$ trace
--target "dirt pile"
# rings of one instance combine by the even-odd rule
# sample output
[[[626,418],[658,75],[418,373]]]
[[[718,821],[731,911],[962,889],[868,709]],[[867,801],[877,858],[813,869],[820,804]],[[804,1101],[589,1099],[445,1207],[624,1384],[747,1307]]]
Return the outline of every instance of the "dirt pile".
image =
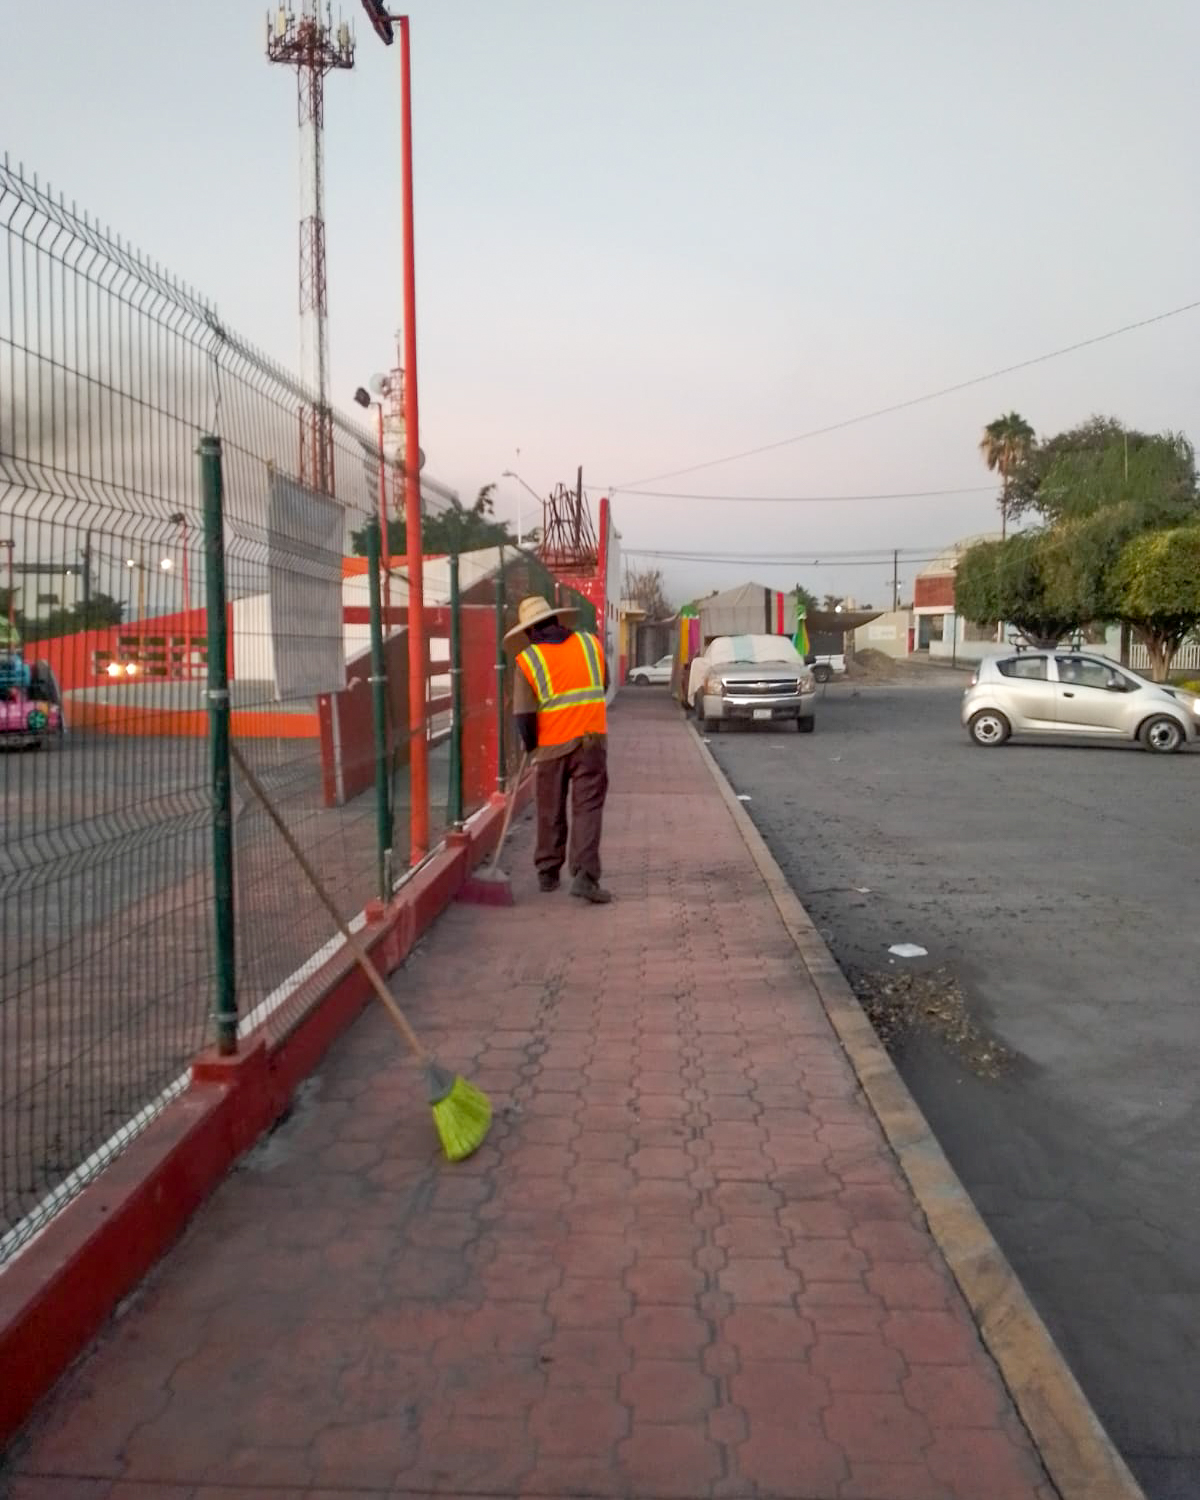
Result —
[[[872,1025],[889,1052],[900,1052],[907,1037],[917,1029],[932,1033],[977,1076],[998,1078],[1013,1062],[1012,1054],[996,1039],[986,1034],[970,1016],[964,992],[957,979],[944,968],[899,972],[852,971],[848,977]]]
[[[846,678],[852,681],[868,683],[883,683],[897,681],[903,674],[903,669],[897,661],[880,651],[868,648],[856,651],[852,659],[848,660],[846,666]]]

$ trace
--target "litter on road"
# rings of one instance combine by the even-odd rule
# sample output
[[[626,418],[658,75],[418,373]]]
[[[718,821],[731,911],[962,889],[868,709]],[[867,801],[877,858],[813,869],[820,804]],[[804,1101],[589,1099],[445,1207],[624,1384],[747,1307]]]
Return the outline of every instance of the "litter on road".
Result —
[[[912,958],[927,956],[928,949],[914,943],[906,942],[891,945],[888,951],[897,957]]]

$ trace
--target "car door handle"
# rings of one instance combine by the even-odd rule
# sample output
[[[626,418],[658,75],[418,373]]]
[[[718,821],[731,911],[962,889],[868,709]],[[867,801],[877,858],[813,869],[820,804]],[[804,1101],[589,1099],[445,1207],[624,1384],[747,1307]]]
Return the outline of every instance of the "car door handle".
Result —
[[[1072,698],[1075,696],[1074,692],[1068,690],[1064,690],[1063,696],[1067,698]]]

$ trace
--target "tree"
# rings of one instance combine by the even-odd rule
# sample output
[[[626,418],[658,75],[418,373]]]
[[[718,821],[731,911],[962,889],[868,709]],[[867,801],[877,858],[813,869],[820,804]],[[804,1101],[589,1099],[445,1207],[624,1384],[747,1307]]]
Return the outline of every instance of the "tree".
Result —
[[[125,606],[111,595],[95,591],[88,600],[78,602],[70,607],[53,609],[43,618],[26,620],[19,618],[18,622],[25,639],[28,643],[74,634],[81,631],[102,629],[121,624]]]
[[[1002,539],[1006,535],[1010,510],[1010,480],[1014,471],[1035,446],[1036,436],[1033,428],[1019,413],[1012,411],[987,424],[978,447],[990,472],[1000,472],[1002,483],[1000,506]]]
[[[455,496],[446,509],[422,517],[422,547],[426,554],[458,553],[503,545],[516,546],[516,540],[507,523],[494,519],[494,482],[481,488],[473,505],[467,510]],[[393,558],[404,556],[407,550],[407,534],[404,520],[393,516],[388,523],[389,551]],[[356,555],[367,555],[367,527],[352,532],[351,543]]]
[[[827,612],[835,612],[844,602],[844,596],[840,596],[830,593],[826,593],[823,598],[821,608]]]
[[[1126,544],[1113,571],[1113,591],[1121,620],[1127,621],[1149,652],[1153,681],[1167,681],[1174,656],[1185,639],[1200,625],[1200,523],[1174,528],[1162,528],[1141,533]]]
[[[798,611],[802,607],[805,614],[811,613],[819,608],[817,596],[801,584],[797,583],[794,588],[793,593],[797,603]]]
[[[647,620],[667,620],[673,615],[674,610],[668,598],[662,573],[659,569],[632,570],[626,574],[625,587],[625,596],[644,610]]]
[[[1127,428],[1113,416],[1093,416],[1083,423],[1034,445],[1019,459],[1009,478],[1009,514],[1016,516],[1034,512],[1051,525],[1078,519],[1113,505],[1133,504],[1145,510],[1146,524],[1179,523],[1196,505],[1195,455],[1187,438],[1175,433],[1150,434]]]
[[[1013,623],[1032,644],[1050,648],[1085,622],[1069,601],[1065,603],[1056,591],[1052,567],[1056,538],[1050,532],[1023,532],[1003,540],[979,543],[967,550],[959,560],[955,580],[955,611],[980,627],[1005,622]]]
[[[13,611],[13,623],[10,628],[9,618],[10,602],[16,591],[0,587],[0,652],[18,649],[21,643],[22,633],[25,627],[25,621],[19,606]]]

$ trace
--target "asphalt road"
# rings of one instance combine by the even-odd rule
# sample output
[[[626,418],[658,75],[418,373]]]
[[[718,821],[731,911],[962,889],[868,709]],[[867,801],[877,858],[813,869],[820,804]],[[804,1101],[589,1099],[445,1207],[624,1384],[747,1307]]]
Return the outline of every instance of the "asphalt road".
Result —
[[[797,892],[851,976],[894,975],[906,960],[889,960],[888,945],[911,940],[930,950],[922,968],[946,967],[962,984],[971,1016],[1017,1055],[1001,1078],[980,1077],[939,1039],[917,1032],[896,1059],[921,1107],[1112,1435],[1153,1500],[1194,1500],[1200,1493],[1200,1100],[1195,1067],[1200,1040],[1200,907],[1196,837],[1200,754],[1158,758],[1124,747],[1012,745],[991,752],[970,747],[958,724],[958,677],[940,687],[832,688],[819,706],[814,736],[763,729],[715,735],[709,744]]]

